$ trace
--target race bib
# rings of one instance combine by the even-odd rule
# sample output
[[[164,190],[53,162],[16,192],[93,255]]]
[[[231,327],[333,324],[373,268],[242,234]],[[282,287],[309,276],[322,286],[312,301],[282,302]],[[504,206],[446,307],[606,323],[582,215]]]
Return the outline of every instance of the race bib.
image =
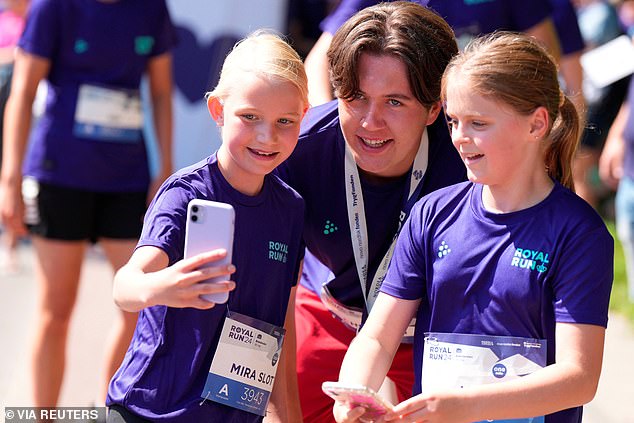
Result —
[[[224,323],[217,349],[213,359],[201,397],[216,402],[245,411],[264,416],[274,383],[276,371],[281,353],[285,329],[241,314],[229,311]]]
[[[546,340],[516,337],[438,333],[427,333],[424,341],[423,363],[421,379],[422,393],[428,393],[443,389],[464,388],[470,386],[508,381],[524,376],[546,366]],[[544,416],[523,419],[501,420],[494,421],[501,423],[544,423]]]
[[[138,91],[113,89],[83,84],[79,87],[73,132],[75,136],[91,140],[134,143],[141,141],[141,132],[143,124],[143,118],[140,97]]]

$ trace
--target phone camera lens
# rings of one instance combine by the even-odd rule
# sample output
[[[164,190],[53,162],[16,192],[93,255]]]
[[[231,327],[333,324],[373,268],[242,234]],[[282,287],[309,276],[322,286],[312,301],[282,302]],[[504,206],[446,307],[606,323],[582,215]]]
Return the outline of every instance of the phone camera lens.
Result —
[[[198,206],[194,206],[196,205],[192,206],[192,211],[194,212],[198,212]]]
[[[198,216],[194,215],[192,215],[191,218],[192,221],[195,222],[198,220]]]

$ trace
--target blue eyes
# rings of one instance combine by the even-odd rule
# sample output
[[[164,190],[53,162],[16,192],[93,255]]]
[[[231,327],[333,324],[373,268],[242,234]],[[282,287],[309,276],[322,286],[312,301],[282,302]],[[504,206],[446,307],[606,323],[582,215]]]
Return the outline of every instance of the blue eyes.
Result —
[[[259,117],[253,114],[244,114],[240,115],[240,117],[245,120],[250,122],[257,121]],[[287,118],[281,118],[277,120],[278,123],[282,125],[291,125],[295,123],[295,121]]]

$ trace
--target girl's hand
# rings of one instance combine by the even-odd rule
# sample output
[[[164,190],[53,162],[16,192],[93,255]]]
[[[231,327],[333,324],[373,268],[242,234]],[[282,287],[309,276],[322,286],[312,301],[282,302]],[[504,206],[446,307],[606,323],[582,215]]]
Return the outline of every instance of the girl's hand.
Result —
[[[614,141],[615,142],[606,143],[599,159],[599,165],[598,167],[599,175],[604,184],[610,188],[616,190],[619,182],[623,174],[623,161],[625,152],[624,142]]]
[[[466,410],[459,396],[455,395],[450,392],[440,392],[432,395],[425,395],[420,394],[400,403],[394,407],[393,411],[384,416],[384,420],[388,422],[392,421],[405,422],[419,422],[423,421],[427,423],[468,423],[472,421],[466,414]]]
[[[148,301],[152,305],[157,304],[180,308],[190,307],[200,309],[210,309],[216,304],[205,300],[199,297],[205,294],[212,294],[231,291],[235,288],[235,282],[229,280],[229,275],[235,272],[235,266],[231,264],[201,268],[205,264],[220,260],[226,256],[227,252],[223,249],[219,249],[197,255],[188,259],[184,259],[164,269],[154,273],[152,284],[153,288]],[[226,281],[203,283],[206,279],[226,275]]]
[[[360,418],[365,412],[365,408],[361,407],[350,408],[350,407],[347,403],[339,401],[335,401],[335,404],[333,408],[333,414],[335,419],[338,423],[342,423],[361,422]]]
[[[13,233],[17,236],[23,236],[27,234],[26,228],[23,222],[24,210],[21,189],[21,177],[19,181],[9,181],[4,179],[0,181],[0,223],[3,223],[7,231]]]

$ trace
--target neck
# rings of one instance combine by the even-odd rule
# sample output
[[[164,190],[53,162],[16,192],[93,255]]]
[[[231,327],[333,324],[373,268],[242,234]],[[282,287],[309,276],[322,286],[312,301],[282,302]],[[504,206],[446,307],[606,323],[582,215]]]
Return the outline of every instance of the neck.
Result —
[[[357,166],[360,176],[363,180],[368,182],[373,185],[386,185],[394,182],[401,179],[408,174],[409,170],[399,175],[391,176],[385,176],[372,173],[365,171]]]
[[[482,193],[482,200],[485,208],[491,212],[500,213],[509,213],[526,209],[538,204],[546,198],[552,191],[554,184],[545,172],[534,180],[530,180],[521,186],[499,185],[484,185]]]
[[[222,146],[220,147],[217,154],[218,167],[221,173],[231,186],[233,188],[243,194],[250,196],[254,196],[260,193],[264,182],[264,176],[250,174],[240,168]]]

